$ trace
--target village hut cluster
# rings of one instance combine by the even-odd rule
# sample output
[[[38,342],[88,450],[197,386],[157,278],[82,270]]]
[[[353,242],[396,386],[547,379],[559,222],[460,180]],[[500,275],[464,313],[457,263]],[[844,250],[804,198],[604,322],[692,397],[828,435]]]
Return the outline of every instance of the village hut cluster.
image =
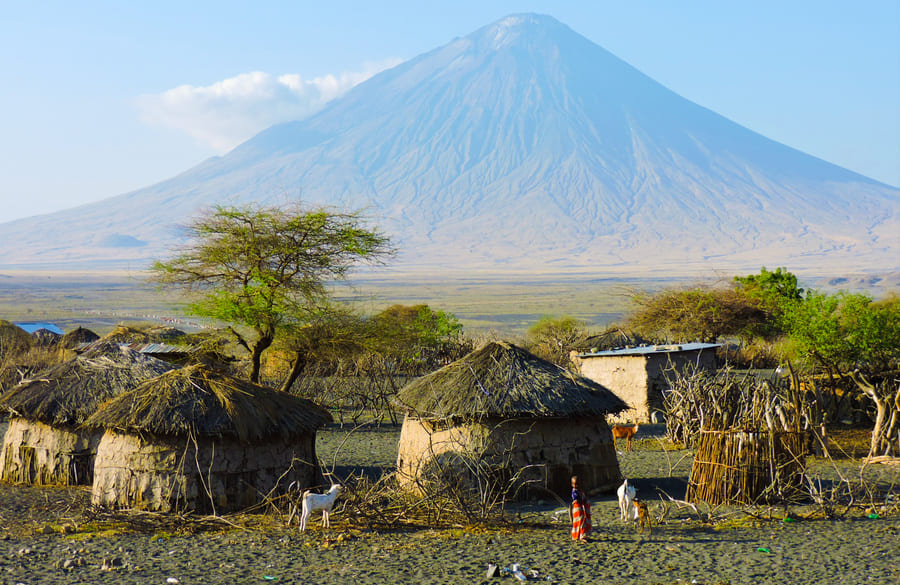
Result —
[[[171,365],[113,343],[101,343],[86,353],[52,368],[39,376],[22,381],[0,397],[0,405],[9,415],[8,429],[4,438],[0,463],[0,480],[43,485],[90,485],[93,478],[93,457],[101,434],[82,425],[100,404],[121,392],[132,389],[141,382],[170,370]]]
[[[159,341],[176,338],[178,331],[147,333],[120,327],[102,339],[83,329],[50,340],[73,355],[42,373],[27,377],[0,396],[0,408],[10,419],[0,455],[0,480],[41,485],[92,485],[92,503],[103,507],[165,511],[219,513],[245,510],[287,490],[289,484],[306,488],[323,484],[316,454],[316,430],[331,421],[331,415],[313,402],[232,377],[208,363],[197,363],[196,354]],[[644,347],[573,355],[579,374],[558,366],[508,342],[491,342],[434,372],[409,382],[396,396],[395,406],[405,414],[398,447],[397,470],[398,488],[423,493],[440,481],[458,488],[481,487],[499,492],[503,500],[568,495],[573,475],[594,492],[612,492],[622,479],[609,420],[647,421],[667,409],[674,418],[693,416],[672,399],[672,372],[713,370],[715,344]],[[713,401],[702,428],[695,429],[697,452],[688,488],[688,499],[712,503],[757,501],[760,497],[783,496],[785,487],[795,485],[802,466],[804,437],[799,413],[776,394],[733,395],[704,387],[707,395],[689,397],[691,402]],[[33,343],[3,322],[0,326],[7,345]]]
[[[92,502],[105,507],[165,511],[228,512],[245,509],[286,491],[291,482],[309,488],[320,480],[315,450],[315,430],[331,420],[330,415],[313,402],[237,379],[200,364],[182,367],[154,358],[148,352],[136,351],[120,329],[86,347],[87,341],[71,341],[84,352],[37,375],[26,378],[0,395],[0,407],[10,418],[0,461],[0,480],[41,485],[92,485]],[[79,332],[83,340],[91,337]]]

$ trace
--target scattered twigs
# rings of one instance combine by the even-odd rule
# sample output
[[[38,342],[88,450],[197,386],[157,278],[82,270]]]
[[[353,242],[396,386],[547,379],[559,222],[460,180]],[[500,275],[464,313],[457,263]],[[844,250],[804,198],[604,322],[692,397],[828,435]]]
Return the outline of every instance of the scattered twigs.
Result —
[[[665,453],[668,466],[668,471],[667,473],[668,477],[673,477],[674,471],[681,462],[693,456],[693,453],[689,451],[685,453],[673,464],[669,455],[670,452],[663,441],[660,437],[656,437],[656,439],[660,444],[661,450]]]

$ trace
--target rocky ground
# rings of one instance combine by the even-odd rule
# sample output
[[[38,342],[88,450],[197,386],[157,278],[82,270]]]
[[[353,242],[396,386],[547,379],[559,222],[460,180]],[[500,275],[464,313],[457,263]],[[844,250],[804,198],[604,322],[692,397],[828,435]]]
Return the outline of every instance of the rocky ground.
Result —
[[[785,508],[691,508],[668,499],[682,499],[691,465],[691,451],[673,449],[662,440],[660,428],[641,428],[635,451],[619,454],[622,472],[637,484],[638,495],[649,501],[656,521],[652,534],[640,534],[619,519],[613,495],[600,494],[593,500],[594,537],[586,544],[571,542],[565,510],[553,501],[518,508],[502,526],[429,528],[424,526],[383,529],[366,528],[339,507],[330,530],[315,526],[302,534],[275,512],[207,519],[137,514],[108,514],[90,508],[87,488],[41,488],[0,484],[0,584],[70,583],[181,584],[267,582],[301,584],[376,583],[512,583],[511,566],[518,563],[527,580],[557,583],[755,583],[900,583],[900,506],[890,503],[900,497],[900,468],[885,465],[862,467],[851,460],[813,463],[808,473],[828,483],[841,477],[854,481],[863,476],[873,492],[850,507],[838,506],[828,518],[822,507],[811,503]],[[318,447],[323,464],[341,478],[351,473],[375,476],[394,462],[398,427],[352,431],[332,427],[320,433]],[[489,566],[497,565],[497,577],[487,578]]]

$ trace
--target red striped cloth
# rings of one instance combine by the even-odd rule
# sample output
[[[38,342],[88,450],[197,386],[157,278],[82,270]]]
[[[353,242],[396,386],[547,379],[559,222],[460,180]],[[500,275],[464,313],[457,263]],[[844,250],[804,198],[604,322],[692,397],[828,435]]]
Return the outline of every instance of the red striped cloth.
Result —
[[[592,529],[590,507],[589,502],[580,502],[576,500],[572,504],[572,511],[573,523],[571,533],[572,539],[576,540],[586,538]]]

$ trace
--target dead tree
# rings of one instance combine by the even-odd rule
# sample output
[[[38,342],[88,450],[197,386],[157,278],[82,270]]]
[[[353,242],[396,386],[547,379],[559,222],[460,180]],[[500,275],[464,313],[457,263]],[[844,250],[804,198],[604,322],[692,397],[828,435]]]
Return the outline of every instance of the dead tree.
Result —
[[[857,371],[850,374],[858,387],[874,402],[876,409],[876,416],[875,423],[872,433],[868,458],[900,456],[900,382],[896,379],[885,379],[878,383],[872,383],[863,375]]]

